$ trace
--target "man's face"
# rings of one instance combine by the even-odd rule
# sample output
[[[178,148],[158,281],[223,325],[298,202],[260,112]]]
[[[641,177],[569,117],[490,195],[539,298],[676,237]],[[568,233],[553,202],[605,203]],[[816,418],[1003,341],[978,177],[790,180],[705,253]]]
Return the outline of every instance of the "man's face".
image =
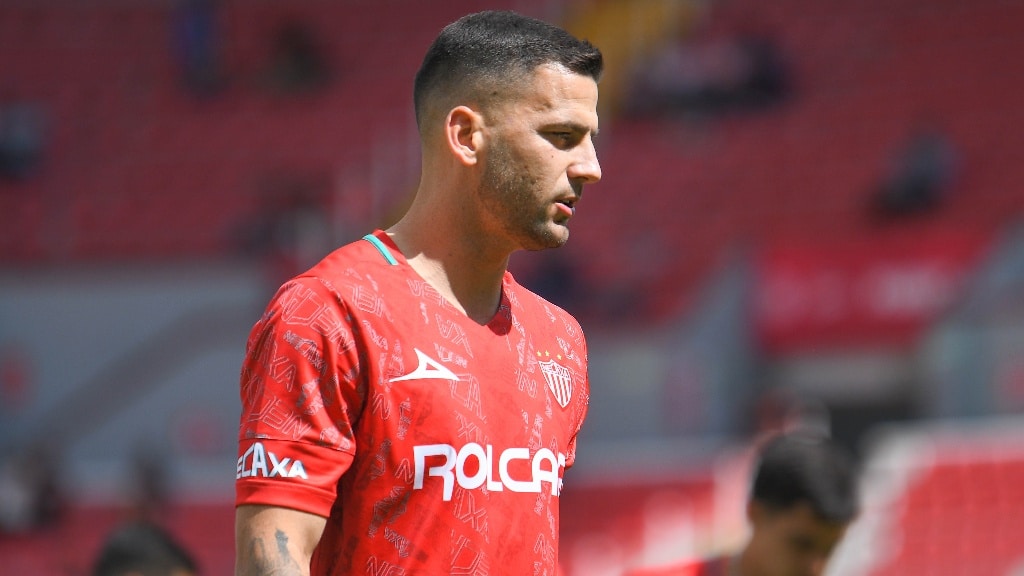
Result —
[[[598,129],[597,105],[598,95],[597,85],[591,78],[575,74],[557,66],[545,65],[536,70],[530,83],[517,89],[517,96],[495,106],[486,116],[487,143],[478,193],[484,219],[493,223],[493,230],[512,243],[513,249],[536,250],[561,246],[569,238],[568,222],[572,216],[585,184],[597,182],[602,175],[592,139]]]
[[[753,532],[745,555],[752,572],[749,576],[821,576],[829,558],[845,532],[847,524],[822,520],[806,503],[782,510],[768,508],[754,501],[750,506],[749,514]]]

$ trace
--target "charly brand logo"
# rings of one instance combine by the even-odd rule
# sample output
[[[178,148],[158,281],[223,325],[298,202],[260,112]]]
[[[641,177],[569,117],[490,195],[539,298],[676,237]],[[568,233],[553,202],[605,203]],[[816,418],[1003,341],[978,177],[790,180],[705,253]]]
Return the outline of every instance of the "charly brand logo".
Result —
[[[389,382],[425,379],[444,379],[448,380],[459,381],[459,377],[439,362],[428,356],[418,349],[414,348],[416,354],[418,359],[418,364],[417,368],[408,374],[390,379]]]
[[[238,458],[236,474],[236,479],[260,476],[269,478],[280,477],[309,479],[301,460],[286,457],[280,459],[272,452],[266,450],[261,442],[256,442]]]
[[[548,484],[551,495],[558,496],[562,487],[561,473],[565,466],[566,456],[562,453],[555,453],[547,448],[540,448],[531,458],[530,449],[524,447],[504,449],[496,458],[491,444],[486,446],[470,442],[459,448],[446,444],[418,445],[414,447],[415,474],[413,488],[422,490],[427,477],[439,477],[443,484],[442,500],[451,501],[456,482],[463,489],[471,490],[484,486],[491,492],[507,490],[512,492],[539,493],[544,490],[544,483]],[[513,461],[524,461],[529,463],[530,477],[514,478],[509,469]]]
[[[548,388],[560,406],[565,409],[572,397],[573,388],[571,374],[569,370],[554,360],[542,360],[539,363]],[[538,357],[550,357],[550,354],[546,352],[537,352]],[[561,359],[560,355],[555,358]]]

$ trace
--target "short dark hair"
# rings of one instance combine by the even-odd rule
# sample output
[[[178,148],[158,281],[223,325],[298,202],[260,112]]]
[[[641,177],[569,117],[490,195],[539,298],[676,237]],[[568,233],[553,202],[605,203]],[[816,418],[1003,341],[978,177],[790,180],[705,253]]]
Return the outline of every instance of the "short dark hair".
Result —
[[[522,77],[544,64],[557,64],[574,73],[599,81],[603,70],[602,53],[588,41],[578,39],[560,27],[510,11],[484,11],[465,16],[445,27],[428,49],[415,79],[414,100],[417,123],[422,126],[426,101],[435,94],[460,90],[480,98],[500,96],[505,88],[516,85]]]
[[[761,448],[751,491],[751,499],[773,509],[789,509],[802,503],[808,504],[817,516],[826,521],[845,523],[850,521],[858,514],[857,473],[851,456],[840,446],[826,437],[803,433],[787,433],[770,438]]]
[[[116,528],[107,537],[93,567],[92,576],[123,576],[131,572],[139,573],[148,576],[169,576],[176,570],[186,570],[194,573],[198,571],[196,562],[184,547],[180,544],[162,527],[146,521],[131,521]]]

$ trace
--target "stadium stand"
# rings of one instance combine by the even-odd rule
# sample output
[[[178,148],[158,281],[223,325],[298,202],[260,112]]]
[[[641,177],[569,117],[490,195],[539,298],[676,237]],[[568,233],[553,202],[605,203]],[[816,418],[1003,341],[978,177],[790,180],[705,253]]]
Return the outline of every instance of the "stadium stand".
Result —
[[[183,87],[175,58],[172,4],[96,3],[85,9],[58,2],[6,4],[2,9],[4,83],[13,89],[3,96],[41,103],[49,118],[49,141],[40,173],[23,183],[0,182],[0,203],[9,223],[0,234],[0,260],[14,264],[228,257],[237,251],[237,232],[259,212],[259,183],[277,173],[311,174],[328,183],[325,204],[354,221],[383,224],[413,185],[398,178],[381,187],[379,173],[408,173],[416,161],[403,152],[412,133],[407,86],[423,46],[449,15],[481,7],[474,1],[447,2],[438,10],[408,1],[334,3],[311,0],[284,4],[224,2],[213,27],[224,77],[223,88],[200,98]],[[768,4],[748,0],[710,6],[708,34],[719,38],[752,27],[770,32],[792,68],[793,95],[776,108],[695,122],[670,118],[636,121],[608,114],[601,150],[605,179],[585,205],[572,250],[586,279],[636,286],[643,295],[629,310],[643,322],[681,312],[727,248],[785,241],[841,242],[865,235],[914,235],[937,227],[994,231],[1024,209],[1014,184],[1020,171],[1007,155],[1020,144],[1019,115],[1014,96],[1021,82],[1003,68],[1024,46],[1011,23],[1022,18],[1020,5],[1006,2],[866,2],[841,6],[785,0]],[[891,153],[923,118],[941,125],[962,154],[963,173],[939,210],[922,218],[882,227],[870,219],[865,207]],[[284,20],[305,23],[328,65],[330,81],[319,91],[284,96],[261,89],[261,75],[272,58],[274,27]],[[601,2],[566,24],[600,35]],[[661,9],[643,21],[647,35],[665,36],[648,21],[668,18],[693,19],[692,13]],[[610,41],[617,62],[631,62],[627,41]],[[516,5],[537,14],[560,4],[534,1]],[[606,92],[617,95],[626,76],[611,74]],[[376,209],[355,198],[368,189],[377,194]],[[399,150],[380,151],[385,141],[395,142]],[[346,192],[342,183],[362,182]],[[586,259],[594,251],[607,258]]]
[[[478,1],[446,2],[442,8],[400,0],[337,3],[309,0],[291,3],[220,2],[210,33],[222,71],[220,88],[196,95],[183,83],[178,62],[174,3],[98,2],[85,7],[60,2],[6,3],[0,10],[2,86],[0,106],[23,99],[40,105],[49,120],[48,142],[40,171],[25,182],[0,181],[0,205],[13,221],[0,236],[0,261],[13,264],[218,258],[234,253],[233,236],[258,209],[260,183],[278,173],[314,174],[333,182],[351,172],[363,179],[370,161],[378,162],[377,170],[407,171],[411,113],[411,79],[424,49],[439,27],[456,15],[483,6]],[[265,87],[266,71],[273,59],[276,28],[284,22],[300,22],[309,30],[327,67],[329,80],[321,90],[283,95]],[[351,219],[372,218],[353,202]],[[389,141],[398,151],[379,149]],[[399,188],[388,201],[409,191]],[[522,10],[539,2],[520,2]]]
[[[646,265],[622,253],[643,238],[656,246],[642,252],[656,269],[650,283],[639,283],[651,299],[654,316],[684,309],[698,283],[716,264],[723,248],[792,243],[830,244],[868,237],[910,237],[937,230],[994,232],[1020,216],[1024,205],[1013,163],[1005,161],[1006,148],[993,142],[1020,143],[1020,118],[1012,95],[1021,80],[1006,78],[1005,59],[1024,52],[1024,45],[1009,23],[1024,19],[1021,4],[996,2],[971,3],[906,0],[897,3],[872,1],[853,4],[747,1],[711,4],[713,35],[728,35],[749,26],[770,31],[791,65],[794,85],[789,100],[769,110],[698,121],[665,118],[638,122],[616,119],[611,123],[608,146],[601,150],[605,176],[598,193],[610,200],[585,204],[589,217],[601,221],[602,226],[580,226],[576,238],[589,249],[612,255],[602,266],[626,264],[628,274]],[[960,150],[962,171],[939,210],[919,218],[883,225],[870,218],[866,204],[894,149],[926,118],[940,124]]]
[[[841,2],[735,0],[709,3],[708,35],[721,39],[752,25],[770,32],[791,68],[793,85],[788,99],[773,108],[712,118],[677,117],[633,119],[607,111],[599,144],[605,180],[588,193],[565,254],[575,261],[587,293],[567,308],[583,317],[591,329],[672,322],[694,302],[696,292],[729,250],[768,246],[854,244],[866,238],[897,242],[950,230],[983,237],[1001,230],[1024,214],[1024,166],[1015,157],[1024,146],[1023,78],[1013,66],[1024,58],[1024,3],[1014,0],[872,0]],[[323,207],[347,221],[383,226],[408,192],[417,159],[409,157],[411,80],[423,48],[441,25],[455,15],[491,4],[480,0],[223,1],[215,23],[224,83],[205,95],[191,92],[176,60],[172,2],[14,0],[0,4],[0,111],[13,102],[33,102],[45,112],[45,150],[38,169],[25,179],[0,179],[0,266],[8,268],[227,259],[239,255],[237,234],[259,215],[266,184],[284,173],[319,182]],[[865,486],[876,504],[835,569],[841,576],[945,575],[1004,576],[1024,563],[1019,518],[1006,516],[1023,502],[1024,456],[991,448],[1007,429],[999,427],[980,444],[950,436],[914,436],[913,447],[927,446],[928,460],[913,452],[912,474],[886,458],[892,451],[880,443],[867,455],[907,476],[893,486],[891,475]],[[682,477],[620,486],[570,485],[563,495],[563,550],[568,576],[611,574],[627,561],[664,554],[664,542],[641,536],[653,525],[687,531],[683,554],[717,550],[739,537],[735,520],[722,521],[713,464]],[[937,210],[916,217],[879,223],[867,206],[894,152],[923,121],[938,124],[958,150],[958,176]],[[73,505],[62,523],[35,534],[0,535],[1,570],[17,574],[81,574],[106,528],[125,513],[119,507]],[[306,24],[331,74],[322,89],[296,94],[275,93],[263,84],[278,24],[288,20]],[[182,504],[167,519],[210,574],[230,573],[232,512],[229,504]],[[518,0],[514,7],[538,15],[563,14],[564,1]],[[602,17],[565,11],[566,25],[600,34]],[[666,497],[681,516],[660,519],[643,503]],[[620,14],[624,3],[593,1],[586,9]],[[607,89],[618,95],[626,76],[612,74]],[[883,557],[873,552],[880,541],[900,544]],[[644,46],[617,37],[621,51]],[[599,551],[608,562],[600,572],[593,558]],[[616,54],[624,64],[641,54]]]
[[[832,572],[838,576],[854,575],[887,576],[898,574],[999,576],[1017,574],[1024,564],[1024,539],[1018,514],[1022,493],[1024,469],[1021,419],[1006,418],[966,422],[947,422],[883,428],[874,434],[862,484],[865,501],[863,516],[853,527]]]

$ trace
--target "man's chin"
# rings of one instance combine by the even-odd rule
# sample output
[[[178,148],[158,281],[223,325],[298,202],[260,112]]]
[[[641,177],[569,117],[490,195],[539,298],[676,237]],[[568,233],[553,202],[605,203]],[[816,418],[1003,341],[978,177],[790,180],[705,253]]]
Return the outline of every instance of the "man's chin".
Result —
[[[567,227],[563,225],[555,224],[534,235],[524,244],[523,249],[530,251],[538,251],[562,247],[567,241],[569,237],[569,231]]]

